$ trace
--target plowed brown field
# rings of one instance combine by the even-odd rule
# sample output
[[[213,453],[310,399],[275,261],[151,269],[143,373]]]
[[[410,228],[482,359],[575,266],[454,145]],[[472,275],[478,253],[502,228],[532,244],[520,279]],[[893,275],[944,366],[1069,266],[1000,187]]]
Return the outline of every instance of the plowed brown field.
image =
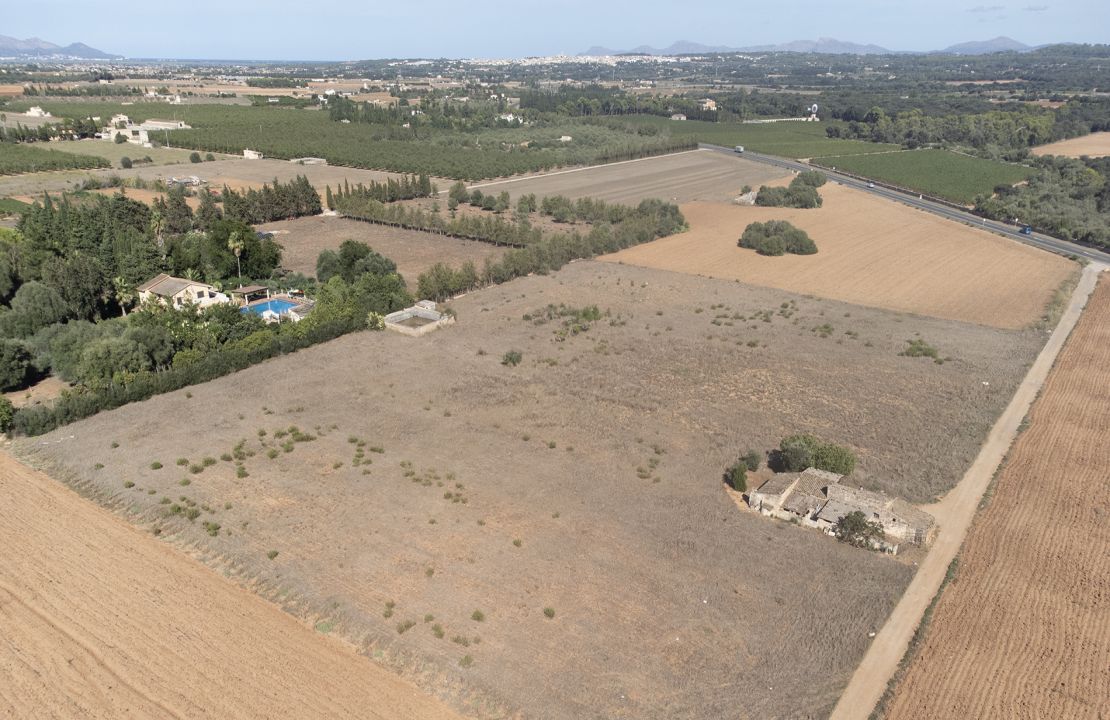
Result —
[[[1110,503],[1110,458],[1105,445],[1110,429],[1110,281],[1103,279],[1030,414],[1030,427],[1018,441],[998,480],[991,503],[980,515],[968,536],[955,580],[943,592],[921,648],[895,694],[888,718],[1106,718],[1110,712],[1110,530],[1106,518]]]
[[[48,478],[0,453],[0,644],[0,717],[7,718],[405,718],[414,720],[459,718],[441,703],[421,694],[408,683],[330,638],[319,635],[276,608]]]
[[[1055,290],[1077,267],[1064,258],[964,225],[835,184],[823,186],[824,207],[810,210],[754,207],[698,202],[681,205],[691,230],[605,256],[602,260],[728,279],[859,304],[1010,329],[1028,326],[1039,318]],[[807,231],[820,249],[817,255],[768,257],[737,247],[737,240],[750,222],[784,219]]]
[[[1102,157],[1110,155],[1110,132],[1096,132],[1088,135],[1052,143],[1031,149],[1034,155],[1055,155],[1071,157],[1089,156],[1094,157]]]

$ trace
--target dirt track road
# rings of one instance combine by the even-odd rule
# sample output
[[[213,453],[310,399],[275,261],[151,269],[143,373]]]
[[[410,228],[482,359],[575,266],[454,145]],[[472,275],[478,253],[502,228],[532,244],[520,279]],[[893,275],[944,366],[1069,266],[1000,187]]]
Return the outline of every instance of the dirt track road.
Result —
[[[458,715],[337,641],[314,632],[285,613],[43,475],[24,466],[0,450],[0,642],[0,718],[365,718],[458,719]]]
[[[927,607],[941,586],[948,567],[960,549],[983,495],[1016,436],[1022,421],[1026,416],[1066,340],[1075,326],[1104,266],[1093,263],[1086,268],[1063,316],[1009,404],[992,429],[978,456],[959,484],[940,501],[927,509],[936,517],[940,530],[939,535],[901,599],[872,643],[830,716],[831,720],[866,720],[883,694],[890,679],[896,670]]]

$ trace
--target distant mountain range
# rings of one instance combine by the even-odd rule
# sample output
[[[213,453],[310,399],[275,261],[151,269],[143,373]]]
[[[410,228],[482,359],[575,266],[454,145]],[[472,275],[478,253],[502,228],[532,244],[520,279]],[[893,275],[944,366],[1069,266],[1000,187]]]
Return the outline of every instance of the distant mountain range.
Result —
[[[944,54],[967,55],[975,55],[988,54],[996,52],[1011,51],[1023,52],[1032,50],[1036,48],[1007,37],[1002,36],[989,40],[967,42],[953,45],[939,52]]]
[[[645,45],[622,51],[599,46],[592,47],[580,54],[589,56],[633,54],[646,55],[669,55],[741,52],[789,52],[831,54],[892,54],[905,51],[893,51],[874,44],[861,44],[829,38],[820,38],[816,40],[799,40],[788,43],[737,47],[705,45],[688,41],[679,41],[666,48],[656,48]],[[941,50],[929,51],[938,54],[975,55],[1006,51],[1028,51],[1034,48],[1007,37],[998,37],[991,40],[960,43]]]
[[[117,59],[123,56],[109,54],[82,43],[73,43],[66,46],[62,46],[37,38],[22,40],[17,38],[0,35],[0,57],[60,57],[90,59]]]

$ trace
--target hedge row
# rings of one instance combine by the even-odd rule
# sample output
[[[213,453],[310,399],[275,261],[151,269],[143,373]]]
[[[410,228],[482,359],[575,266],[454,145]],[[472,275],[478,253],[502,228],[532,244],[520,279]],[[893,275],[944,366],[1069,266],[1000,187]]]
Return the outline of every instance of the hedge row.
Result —
[[[143,372],[135,374],[125,383],[114,383],[99,391],[81,390],[65,393],[50,406],[40,405],[16,410],[11,429],[17,434],[35,436],[103,411],[204,382],[241,370],[270,358],[294,352],[366,327],[366,320],[362,317],[343,317],[313,326],[304,331],[273,333],[264,345],[256,337],[249,345],[234,343],[207,355],[195,363],[158,372]]]

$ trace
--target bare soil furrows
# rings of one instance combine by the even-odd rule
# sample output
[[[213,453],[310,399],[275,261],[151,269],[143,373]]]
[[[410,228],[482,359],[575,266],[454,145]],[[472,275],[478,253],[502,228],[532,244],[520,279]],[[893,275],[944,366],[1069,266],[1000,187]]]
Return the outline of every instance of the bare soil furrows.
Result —
[[[961,555],[957,577],[943,592],[922,645],[895,694],[888,718],[1105,718],[1110,712],[1110,485],[1110,458],[1104,443],[1110,435],[1110,384],[1105,373],[1110,364],[1110,282],[1103,278],[1031,411],[1028,429],[1021,435],[997,481],[989,503],[974,523]]]
[[[461,687],[537,719],[786,717],[826,715],[913,571],[905,562],[849,548],[826,536],[738,511],[721,486],[721,470],[743,450],[771,448],[786,433],[809,431],[856,448],[861,458],[855,481],[929,499],[958,479],[1042,341],[1039,335],[893,313],[676,273],[581,260],[551,275],[523,278],[457,299],[458,324],[417,339],[389,332],[354,334],[205,384],[112,411],[17,444],[20,449],[86,491],[131,514],[136,522],[229,563],[264,593],[310,609],[364,649],[406,669],[430,688]],[[535,311],[562,303],[579,308],[596,303],[604,316],[584,331],[569,332],[559,319],[535,323]],[[917,332],[957,359],[941,364],[897,354]],[[243,439],[246,477],[236,477],[231,452]],[[202,510],[194,523],[171,509],[178,503]],[[316,439],[286,445],[291,424]],[[514,348],[524,359],[514,368],[500,362]],[[224,528],[213,538],[200,523],[217,522]]]
[[[552,172],[541,175],[480,183],[472,186],[494,194],[503,190],[515,198],[522,194],[533,193],[541,197],[548,195],[564,195],[571,198],[590,197],[616,203],[635,204],[646,198],[656,198],[672,202],[709,201],[729,202],[740,194],[745,185],[758,186],[789,175],[788,171],[707,150],[686,152],[591,167]]]
[[[820,209],[787,209],[688,202],[681,208],[691,227],[689,231],[605,256],[603,260],[736,280],[860,304],[1008,328],[1024,327],[1039,319],[1055,289],[1076,269],[1075,264],[1061,257],[976,229],[836,184],[828,184],[820,189],[825,203]],[[786,219],[812,236],[819,250],[817,255],[768,257],[737,247],[739,237],[750,223]]]
[[[0,453],[0,547],[4,558],[0,565],[0,717],[23,718],[389,718],[458,718],[450,709],[335,640],[315,633],[283,612],[55,482]]]

